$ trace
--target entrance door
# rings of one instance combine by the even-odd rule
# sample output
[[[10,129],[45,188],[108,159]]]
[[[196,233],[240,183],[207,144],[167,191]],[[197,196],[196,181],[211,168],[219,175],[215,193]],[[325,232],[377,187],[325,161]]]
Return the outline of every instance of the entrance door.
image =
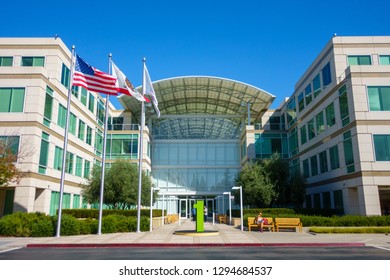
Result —
[[[214,211],[214,199],[206,199],[206,204],[205,204],[207,208],[207,214],[209,215],[207,215],[210,219],[213,215]]]
[[[180,215],[180,219],[186,219],[187,217],[188,210],[187,205],[188,205],[187,203],[187,199],[180,199],[179,202]]]

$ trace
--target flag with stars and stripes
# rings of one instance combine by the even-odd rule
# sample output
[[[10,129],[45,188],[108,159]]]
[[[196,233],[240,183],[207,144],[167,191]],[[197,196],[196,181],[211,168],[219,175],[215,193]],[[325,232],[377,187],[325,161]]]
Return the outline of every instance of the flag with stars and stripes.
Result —
[[[73,81],[73,86],[80,86],[88,90],[100,93],[112,95],[118,95],[118,90],[116,86],[116,78],[95,68],[91,66],[82,59],[77,55],[76,56],[75,63],[75,67]]]

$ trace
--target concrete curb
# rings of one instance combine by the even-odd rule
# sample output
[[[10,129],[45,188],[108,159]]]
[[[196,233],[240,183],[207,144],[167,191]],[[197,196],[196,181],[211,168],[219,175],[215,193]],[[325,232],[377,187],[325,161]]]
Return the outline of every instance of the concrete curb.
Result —
[[[366,245],[363,243],[356,242],[354,243],[196,243],[198,244],[190,243],[171,243],[167,244],[153,243],[110,243],[104,244],[100,243],[68,244],[27,244],[26,248],[132,248],[130,247],[137,248],[171,248],[194,247],[363,247]]]

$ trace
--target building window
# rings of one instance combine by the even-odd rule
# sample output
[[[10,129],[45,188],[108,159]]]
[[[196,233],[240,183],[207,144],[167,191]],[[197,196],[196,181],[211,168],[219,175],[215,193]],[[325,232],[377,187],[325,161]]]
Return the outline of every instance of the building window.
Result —
[[[296,127],[293,129],[292,129],[289,135],[289,140],[290,156],[294,156],[295,155],[299,152],[298,143],[298,136]]]
[[[344,84],[340,89],[339,92],[339,104],[340,114],[342,125],[343,126],[348,125],[350,121],[349,118],[349,112],[348,99],[346,87]]]
[[[308,135],[308,139],[310,140],[314,138],[316,134],[315,131],[315,122],[314,118],[310,120],[307,124]]]
[[[317,193],[313,195],[313,199],[314,205],[313,205],[315,209],[320,209],[321,207],[321,198],[319,193]]]
[[[89,99],[88,108],[93,114],[94,112],[94,104],[95,104],[94,100],[95,100],[94,96],[90,93],[89,94]]]
[[[325,110],[326,119],[326,123],[327,127],[329,127],[333,126],[336,122],[335,118],[334,103],[332,103],[328,105]]]
[[[92,145],[92,128],[87,125],[86,141],[87,144]]]
[[[348,55],[348,64],[351,65],[371,65],[371,56],[369,55]]]
[[[324,128],[324,115],[322,110],[320,113],[316,115],[316,128],[317,134],[318,134],[322,133],[325,129]]]
[[[330,165],[331,170],[332,170],[336,169],[340,167],[339,160],[338,145],[335,145],[329,149]]]
[[[88,91],[85,88],[81,87],[80,94],[80,100],[83,105],[86,106],[87,102]]]
[[[370,86],[366,88],[368,92],[370,111],[390,111],[390,86]]]
[[[12,66],[13,64],[13,57],[0,57],[0,65],[1,67],[6,66]]]
[[[270,122],[270,129],[273,130],[278,130],[282,129],[280,127],[280,117],[278,116],[272,116],[272,118],[271,116],[269,120]]]
[[[23,112],[24,105],[25,89],[23,88],[0,88],[0,113],[5,112]]]
[[[338,214],[344,214],[343,198],[342,191],[343,190],[338,190],[333,192],[334,204],[334,209],[337,210],[338,210]]]
[[[320,172],[323,173],[324,173],[328,171],[328,167],[327,156],[326,150],[324,151],[320,153],[319,152],[319,156]]]
[[[309,163],[309,159],[305,159],[303,162],[303,176],[304,178],[308,178],[310,175]]]
[[[324,192],[323,194],[322,192],[323,208],[326,209],[331,209],[331,201],[330,192]]]
[[[312,91],[311,84],[309,84],[305,89],[305,98],[306,106],[310,104],[312,100],[313,96],[312,95]]]
[[[296,108],[295,97],[291,97],[293,98],[288,102],[287,107],[287,122],[289,127],[290,127],[295,123],[296,117]]]
[[[84,175],[83,177],[87,179],[89,179],[90,169],[90,161],[86,160],[84,160]]]
[[[97,109],[97,113],[96,111],[98,123],[101,125],[103,125],[104,121],[105,113],[104,103],[100,100],[98,100]]]
[[[314,97],[317,97],[321,92],[321,81],[320,74],[316,74],[318,75],[313,79],[313,87]]]
[[[310,158],[311,173],[311,177],[312,176],[318,175],[318,171],[317,156],[315,155],[311,157]]]
[[[49,134],[42,132],[41,146],[40,150],[39,169],[39,173],[44,174],[46,174],[47,165],[48,161],[49,149]]]
[[[300,113],[303,109],[304,109],[305,105],[304,103],[303,92],[299,94],[298,97],[298,107]]]
[[[99,130],[98,129],[95,133],[95,147],[94,145],[95,150],[95,154],[98,154],[96,155],[101,156],[102,149],[103,143],[103,133]]]
[[[373,138],[374,138],[374,142],[375,154],[376,161],[390,161],[390,135],[374,135]]]
[[[380,55],[379,57],[379,61],[380,65],[390,65],[390,55]]]
[[[45,103],[44,112],[44,117],[43,121],[44,125],[49,126],[50,126],[52,116],[53,98],[53,91],[51,88],[47,86],[46,89]]]
[[[62,64],[61,80],[61,84],[65,86],[68,90],[69,87],[70,81],[70,71],[68,67],[64,64]]]
[[[74,194],[73,197],[73,209],[79,209],[80,207],[80,200],[81,196],[77,194]]]
[[[322,78],[323,86],[324,88],[331,83],[332,79],[331,78],[331,74],[330,63],[327,63],[324,68],[323,68],[321,72],[322,74]]]
[[[78,138],[82,140],[83,141],[85,141],[85,123],[81,120],[79,120],[78,134]]]
[[[63,128],[65,128],[66,124],[66,120],[67,110],[63,105],[59,104],[58,115],[57,125]]]
[[[76,157],[76,162],[75,175],[81,177],[82,177],[83,165],[83,159],[81,157],[77,156]]]
[[[69,152],[67,152],[66,157],[66,168],[65,172],[70,173],[68,174],[73,174],[74,164],[74,154]]]
[[[305,144],[307,141],[307,136],[306,127],[305,125],[301,127],[300,130],[301,141],[301,145]]]
[[[22,57],[21,64],[21,66],[32,66],[37,67],[35,66],[41,67],[45,66],[44,65],[45,58],[43,57]]]
[[[69,132],[74,135],[76,135],[76,129],[77,121],[77,117],[72,113],[70,113],[69,128]]]
[[[129,158],[134,159],[138,158],[138,134],[109,134],[107,144],[107,152],[108,158],[112,159],[119,158]]]
[[[347,173],[351,173],[355,171],[354,162],[353,144],[352,143],[351,133],[352,132],[348,131],[343,134],[344,141],[343,142],[344,151],[345,163],[345,164],[347,168]]]
[[[57,170],[61,170],[62,168],[62,161],[63,153],[63,149],[57,146],[55,148],[54,163],[53,168]]]
[[[0,142],[2,142],[2,146],[6,148],[4,149],[7,151],[11,151],[12,155],[14,155],[15,159],[15,163],[17,160],[19,149],[20,136],[0,136]]]

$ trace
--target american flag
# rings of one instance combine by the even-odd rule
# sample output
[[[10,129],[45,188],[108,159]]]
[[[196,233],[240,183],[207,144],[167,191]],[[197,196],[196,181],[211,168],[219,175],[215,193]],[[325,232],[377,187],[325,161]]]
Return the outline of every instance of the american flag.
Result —
[[[75,68],[73,82],[73,86],[80,86],[88,90],[101,93],[112,95],[117,95],[118,89],[116,86],[116,78],[95,68],[91,66],[82,59],[76,54]]]

